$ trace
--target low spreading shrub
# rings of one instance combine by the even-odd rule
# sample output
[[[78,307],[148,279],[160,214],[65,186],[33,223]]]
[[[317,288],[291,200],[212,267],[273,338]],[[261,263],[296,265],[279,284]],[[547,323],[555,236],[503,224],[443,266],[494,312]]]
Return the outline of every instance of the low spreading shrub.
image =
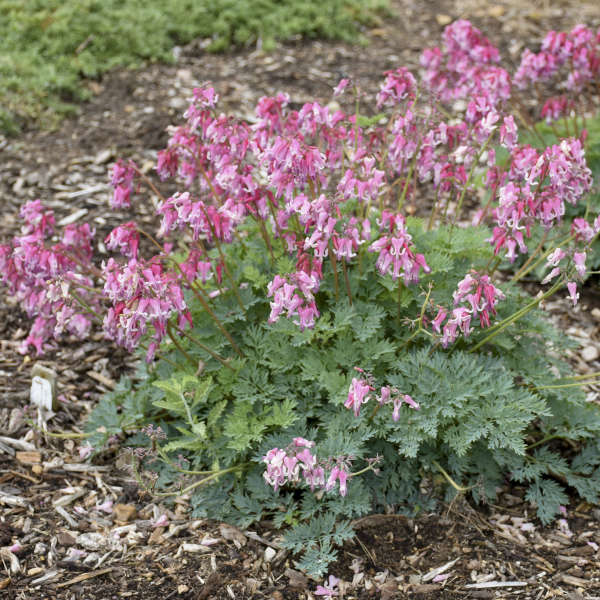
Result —
[[[183,189],[166,199],[133,162],[119,161],[112,170],[113,207],[129,213],[146,200],[146,187],[158,198],[158,233],[148,232],[131,220],[111,231],[104,244],[117,255],[94,264],[90,226],[73,224],[56,233],[51,212],[36,201],[23,206],[24,232],[0,249],[0,269],[5,283],[35,321],[23,349],[41,351],[65,331],[85,337],[96,319],[112,341],[145,357],[133,378],[126,378],[98,404],[88,423],[88,451],[127,437],[133,471],[160,498],[189,493],[195,514],[247,525],[264,518],[285,529],[284,546],[299,554],[298,567],[322,575],[336,555],[335,547],[352,535],[351,518],[389,507],[412,514],[432,507],[436,499],[466,492],[475,502],[490,502],[507,482],[522,485],[543,524],[551,520],[574,492],[594,503],[600,490],[599,410],[586,399],[563,356],[573,343],[550,325],[538,305],[559,291],[575,304],[600,227],[600,219],[589,211],[594,176],[585,161],[585,147],[598,142],[580,126],[547,147],[520,143],[516,116],[532,136],[542,132],[522,110],[511,113],[520,88],[570,71],[565,84],[589,122],[590,93],[599,76],[598,35],[581,26],[566,34],[549,33],[539,56],[526,52],[514,77],[499,66],[499,51],[465,20],[446,28],[443,47],[424,51],[420,81],[405,68],[387,72],[370,118],[360,112],[361,91],[344,79],[333,94],[354,94],[354,114],[312,103],[291,111],[286,94],[259,100],[253,125],[217,112],[218,94],[210,87],[196,89],[183,124],[173,130],[167,148],[158,154],[157,176],[178,181]],[[519,283],[542,264],[546,269],[539,294],[532,298]],[[564,115],[556,108],[549,121]]]

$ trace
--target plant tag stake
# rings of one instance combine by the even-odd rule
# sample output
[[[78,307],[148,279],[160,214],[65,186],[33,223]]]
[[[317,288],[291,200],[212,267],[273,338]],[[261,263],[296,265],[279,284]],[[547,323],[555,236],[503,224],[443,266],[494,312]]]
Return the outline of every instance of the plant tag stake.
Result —
[[[32,380],[30,395],[30,399],[31,403],[47,411],[52,411],[52,387],[50,381],[39,376],[35,376]]]
[[[32,380],[30,392],[30,402],[46,412],[53,412],[56,408],[56,391],[55,387],[56,373],[52,370],[37,364],[32,368]]]

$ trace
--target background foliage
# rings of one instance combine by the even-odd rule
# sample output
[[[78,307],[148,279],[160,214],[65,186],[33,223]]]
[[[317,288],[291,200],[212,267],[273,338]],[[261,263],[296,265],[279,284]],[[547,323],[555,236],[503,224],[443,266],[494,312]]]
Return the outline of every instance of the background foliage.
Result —
[[[0,0],[0,98],[0,129],[14,132],[20,119],[73,111],[73,100],[85,98],[86,91],[81,78],[95,78],[115,67],[132,67],[144,60],[173,61],[173,45],[186,43],[195,38],[211,38],[208,51],[220,51],[261,42],[264,49],[272,48],[275,41],[288,39],[298,35],[311,38],[358,40],[360,25],[373,23],[389,3],[385,0],[174,0],[167,2],[155,0]]]

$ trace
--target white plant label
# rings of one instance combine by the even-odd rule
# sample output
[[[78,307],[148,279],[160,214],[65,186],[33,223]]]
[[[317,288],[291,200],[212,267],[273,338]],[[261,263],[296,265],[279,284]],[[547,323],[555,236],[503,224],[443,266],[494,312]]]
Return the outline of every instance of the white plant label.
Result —
[[[49,380],[39,376],[33,376],[30,393],[30,399],[31,403],[48,412],[52,411],[53,399],[51,382]]]

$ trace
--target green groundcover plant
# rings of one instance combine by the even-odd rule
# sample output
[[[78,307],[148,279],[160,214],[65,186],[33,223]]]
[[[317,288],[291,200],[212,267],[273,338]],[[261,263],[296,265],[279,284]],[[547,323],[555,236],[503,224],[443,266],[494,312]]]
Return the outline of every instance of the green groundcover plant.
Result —
[[[94,262],[91,226],[73,224],[57,232],[52,213],[37,200],[22,207],[23,232],[0,249],[0,270],[5,284],[35,321],[22,349],[41,352],[65,332],[85,338],[96,319],[110,340],[145,357],[133,378],[126,378],[99,403],[90,418],[82,456],[116,442],[130,444],[132,471],[160,497],[189,494],[195,514],[245,525],[267,518],[285,531],[283,545],[297,553],[297,566],[319,576],[336,557],[336,546],[352,536],[351,519],[391,507],[411,514],[432,507],[436,499],[465,493],[476,502],[489,502],[508,482],[523,485],[543,524],[555,518],[572,493],[596,503],[600,489],[600,412],[580,389],[595,376],[574,377],[562,357],[573,344],[549,324],[538,305],[558,292],[578,303],[578,288],[587,276],[600,221],[593,211],[593,177],[584,150],[599,143],[577,118],[593,124],[592,97],[600,70],[599,34],[579,25],[571,33],[549,33],[537,55],[527,51],[513,76],[499,66],[499,51],[466,20],[446,27],[443,47],[424,50],[419,80],[405,68],[387,72],[370,117],[361,107],[361,91],[343,79],[333,95],[354,94],[353,114],[311,102],[293,111],[285,94],[259,100],[253,124],[218,113],[218,93],[210,87],[196,89],[183,124],[173,130],[167,147],[157,155],[157,176],[178,181],[183,188],[166,199],[133,162],[118,161],[112,169],[113,207],[130,216],[150,188],[158,200],[158,232],[149,232],[130,219],[113,230],[103,243],[114,254],[99,265]],[[540,81],[551,82],[566,98],[530,118],[520,107],[519,97]],[[567,138],[556,129],[556,143],[531,145],[522,136],[543,136],[538,117],[570,127]],[[540,292],[533,298],[520,287],[521,280],[543,266]],[[406,205],[417,207],[416,216],[404,217]]]
[[[72,101],[85,98],[87,89],[82,85],[82,78],[95,78],[115,67],[132,67],[145,60],[173,61],[173,46],[201,37],[209,40],[207,51],[220,51],[259,43],[265,50],[272,49],[277,40],[287,40],[299,35],[308,38],[360,40],[359,27],[372,24],[388,9],[386,0],[211,0],[148,0],[142,2],[132,0],[0,0],[0,77],[3,83],[0,95],[0,129],[14,132],[19,119],[46,116],[45,123],[50,117],[74,111]]]

